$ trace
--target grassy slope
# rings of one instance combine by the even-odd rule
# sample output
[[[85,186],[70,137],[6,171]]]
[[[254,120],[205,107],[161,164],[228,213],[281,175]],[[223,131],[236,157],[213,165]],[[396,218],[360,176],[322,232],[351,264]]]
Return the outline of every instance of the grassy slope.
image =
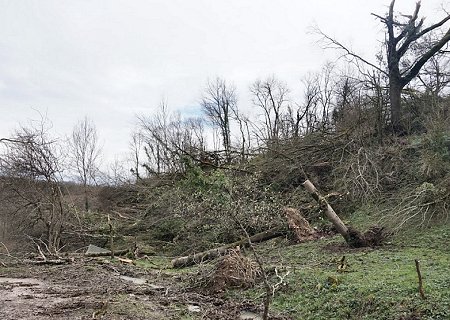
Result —
[[[394,237],[391,243],[379,249],[351,250],[346,248],[339,236],[322,240],[280,248],[279,246],[271,247],[267,244],[258,248],[267,263],[278,265],[291,272],[287,278],[288,285],[276,294],[272,304],[272,310],[287,314],[296,319],[450,319],[450,225],[443,225]],[[427,300],[421,300],[418,293],[418,283],[414,259],[420,259]],[[263,288],[255,288],[243,293],[247,297],[261,296]],[[344,272],[338,272],[337,267],[344,254],[348,265]],[[235,291],[232,296],[241,296],[241,292]]]
[[[374,249],[349,249],[339,235],[301,244],[289,245],[283,240],[276,239],[255,246],[264,261],[266,267],[276,266],[281,274],[289,273],[285,280],[287,284],[276,293],[271,305],[271,312],[295,319],[450,319],[450,226],[448,223],[426,228],[406,231],[391,238],[385,246]],[[263,286],[261,282],[254,288],[246,290],[239,289],[231,290],[226,294],[233,300],[252,300],[257,304],[261,302],[264,295]],[[421,299],[418,292],[418,280],[414,260],[420,260],[426,300]],[[167,268],[169,261],[165,259],[159,260],[156,256],[140,266],[146,268]],[[181,273],[186,275],[193,272],[194,278],[199,267],[194,267],[178,270],[166,270],[174,274]],[[345,254],[346,266],[344,272],[338,272],[338,264]],[[270,282],[275,283],[279,280],[273,275]],[[192,313],[188,319],[198,319]]]

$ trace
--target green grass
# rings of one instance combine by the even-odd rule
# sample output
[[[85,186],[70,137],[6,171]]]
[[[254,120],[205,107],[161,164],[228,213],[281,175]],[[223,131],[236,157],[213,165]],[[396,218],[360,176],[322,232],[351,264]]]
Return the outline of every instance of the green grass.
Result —
[[[171,267],[171,259],[167,257],[157,256],[149,256],[145,259],[135,261],[136,265],[139,267],[146,269],[170,269]]]
[[[291,270],[286,280],[288,285],[276,293],[271,306],[272,310],[286,314],[296,319],[450,319],[450,225],[441,226],[407,232],[393,238],[390,245],[375,249],[352,250],[346,248],[342,239],[338,236],[313,242],[277,248],[268,244],[260,245],[258,249],[266,263],[278,265],[282,270]],[[235,291],[230,295],[237,297],[255,298],[263,295],[262,285],[245,292]],[[421,299],[418,292],[418,280],[414,260],[420,260],[426,300]],[[344,272],[338,272],[337,265],[345,254],[347,266]],[[273,278],[273,283],[278,280]]]

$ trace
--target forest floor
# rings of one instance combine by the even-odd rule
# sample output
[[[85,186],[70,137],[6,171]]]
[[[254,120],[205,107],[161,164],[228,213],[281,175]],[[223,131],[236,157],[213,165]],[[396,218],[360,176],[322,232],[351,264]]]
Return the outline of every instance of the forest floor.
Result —
[[[270,283],[276,287],[270,309],[271,319],[450,319],[450,227],[447,223],[439,226],[416,230],[396,236],[380,248],[349,249],[338,235],[300,244],[290,244],[284,239],[274,239],[258,245],[256,249],[269,272]],[[80,256],[73,256],[72,262],[60,265],[37,265],[0,256],[0,320],[19,319],[38,320],[43,319],[262,319],[255,314],[262,314],[262,302],[265,294],[263,282],[259,282],[251,288],[238,288],[216,291],[204,287],[204,278],[214,270],[214,262],[183,269],[170,269],[170,258],[155,256],[146,257],[128,265],[108,257],[91,258]],[[424,285],[425,300],[419,296],[415,259],[419,259]]]

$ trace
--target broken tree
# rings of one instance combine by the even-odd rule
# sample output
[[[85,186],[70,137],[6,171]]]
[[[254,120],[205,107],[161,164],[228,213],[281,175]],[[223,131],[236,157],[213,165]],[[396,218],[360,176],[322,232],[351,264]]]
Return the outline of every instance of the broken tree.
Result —
[[[310,180],[306,180],[303,184],[305,188],[318,203],[320,207],[320,209],[324,211],[327,217],[334,226],[338,232],[342,235],[350,247],[361,247],[369,245],[366,240],[362,234],[356,230],[350,227],[347,227],[335,212],[324,196],[322,196]]]
[[[427,43],[427,48],[421,52],[417,53],[417,43],[450,20],[450,14],[446,14],[444,18],[438,22],[426,28],[423,28],[424,18],[419,19],[418,15],[421,5],[420,1],[417,2],[414,12],[410,15],[395,15],[394,10],[395,0],[391,0],[388,13],[385,17],[373,14],[385,24],[387,30],[386,49],[389,83],[389,94],[392,126],[395,131],[402,131],[401,120],[401,97],[402,89],[416,77],[421,69],[427,61],[441,50],[450,40],[450,28],[439,37],[433,35],[433,39]],[[400,16],[404,18],[399,20]]]
[[[284,208],[284,212],[287,218],[288,225],[280,227],[273,228],[263,232],[258,233],[254,235],[230,244],[223,245],[223,246],[198,253],[178,258],[172,260],[172,266],[175,268],[180,268],[189,266],[217,258],[227,253],[231,249],[238,247],[244,247],[248,246],[252,243],[256,243],[266,241],[281,236],[287,235],[289,228],[293,231],[296,236],[298,242],[308,241],[316,238],[317,234],[315,230],[311,228],[308,222],[300,213],[297,209],[289,208]]]
[[[178,258],[172,260],[172,264],[173,268],[180,268],[189,266],[213,259],[225,254],[228,250],[239,246],[240,247],[248,246],[249,241],[247,238],[236,242],[202,252],[191,255]],[[284,228],[275,228],[256,234],[250,237],[251,243],[255,243],[264,241],[281,236],[285,234],[287,230]]]

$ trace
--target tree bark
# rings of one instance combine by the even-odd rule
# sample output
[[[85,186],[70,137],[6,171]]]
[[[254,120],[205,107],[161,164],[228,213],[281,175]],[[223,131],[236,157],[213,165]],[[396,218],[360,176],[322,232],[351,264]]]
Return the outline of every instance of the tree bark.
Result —
[[[324,211],[327,217],[337,230],[342,236],[350,247],[363,247],[368,245],[361,233],[354,229],[346,226],[335,212],[325,197],[322,196],[310,180],[306,180],[303,184],[304,187],[319,204],[320,208]]]
[[[389,83],[389,94],[390,102],[391,120],[392,128],[394,133],[402,133],[403,129],[402,130],[401,115],[401,98],[402,86],[397,78],[391,75]]]
[[[281,236],[285,234],[287,230],[284,228],[275,228],[253,235],[248,239],[246,238],[236,242],[202,252],[191,255],[178,258],[172,260],[172,268],[181,268],[186,267],[216,258],[226,253],[230,249],[239,246],[243,247],[249,245],[249,239],[251,243],[255,243],[264,241]]]
[[[130,252],[130,249],[123,249],[121,250],[115,250],[112,255],[110,250],[106,252],[101,252],[85,253],[85,256],[89,257],[93,257],[112,256],[119,256],[124,255]]]
[[[319,192],[310,180],[306,180],[303,184],[304,187],[319,204],[321,208],[325,213],[328,218],[332,223],[336,229],[344,238],[348,238],[348,229],[346,226],[335,212],[326,199]]]

